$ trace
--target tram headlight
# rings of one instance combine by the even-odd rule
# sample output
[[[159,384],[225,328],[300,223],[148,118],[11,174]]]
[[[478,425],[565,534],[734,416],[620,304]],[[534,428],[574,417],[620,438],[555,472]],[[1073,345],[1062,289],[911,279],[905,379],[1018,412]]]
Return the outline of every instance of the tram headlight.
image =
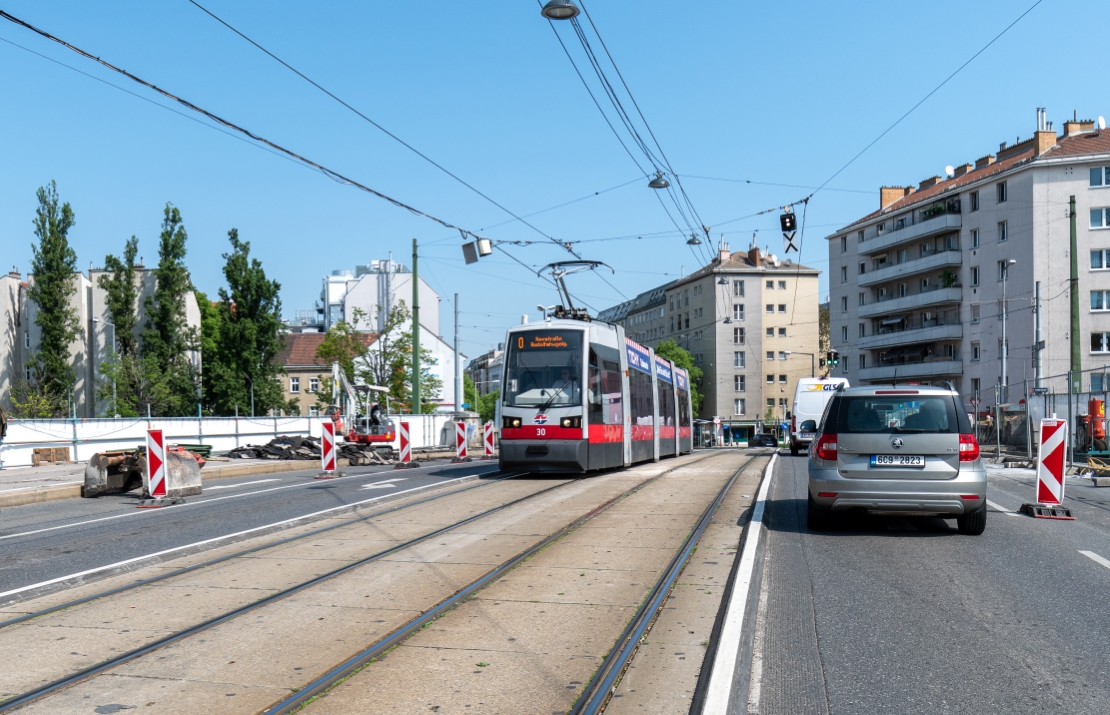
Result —
[[[576,416],[574,417],[566,417],[562,418],[561,423],[562,428],[581,428],[581,416]]]
[[[503,428],[518,428],[522,426],[522,419],[518,417],[514,417],[504,416],[503,419]]]

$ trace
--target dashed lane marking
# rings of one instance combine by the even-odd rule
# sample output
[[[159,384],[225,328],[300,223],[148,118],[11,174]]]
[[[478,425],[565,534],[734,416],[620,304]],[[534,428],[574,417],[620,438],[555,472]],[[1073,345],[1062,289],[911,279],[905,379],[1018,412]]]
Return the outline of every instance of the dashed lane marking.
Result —
[[[235,484],[221,485],[206,487],[203,488],[209,490],[215,490],[235,488],[250,485],[273,482],[280,481],[280,479],[273,478],[275,479],[266,479],[251,481]]]
[[[1093,552],[1085,550],[1079,550],[1080,553],[1110,570],[1110,560],[1107,559]]]
[[[989,507],[994,510],[1010,516],[1019,516],[1019,514],[1000,505],[989,500],[985,501]]]

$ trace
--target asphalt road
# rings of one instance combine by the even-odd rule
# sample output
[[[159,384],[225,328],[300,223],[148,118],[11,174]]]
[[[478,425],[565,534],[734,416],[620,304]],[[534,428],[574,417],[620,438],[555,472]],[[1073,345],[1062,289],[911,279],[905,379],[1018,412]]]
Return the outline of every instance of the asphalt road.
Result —
[[[0,509],[0,602],[9,602],[20,597],[11,591],[139,557],[300,517],[318,512],[471,475],[497,474],[497,462],[454,465],[446,462],[408,470],[394,470],[389,467],[355,467],[342,469],[348,476],[331,480],[314,480],[318,467],[296,472],[223,479],[205,486],[203,495],[188,498],[186,504],[159,509],[137,509],[138,492],[90,499],[71,499]]]
[[[991,504],[986,533],[979,537],[957,535],[955,522],[932,518],[841,517],[833,530],[812,534],[806,527],[806,458],[780,455],[768,505],[768,532],[750,709],[763,714],[794,713],[1110,713],[1110,680],[1104,673],[1110,654],[1110,611],[1104,603],[1110,591],[1110,562],[1094,558],[1110,559],[1110,489],[1094,488],[1088,480],[1068,478],[1066,502],[1078,519],[1073,522],[1041,520],[1011,513],[1034,495],[1032,470],[992,470],[987,497]],[[735,702],[734,713],[749,712],[749,702]]]

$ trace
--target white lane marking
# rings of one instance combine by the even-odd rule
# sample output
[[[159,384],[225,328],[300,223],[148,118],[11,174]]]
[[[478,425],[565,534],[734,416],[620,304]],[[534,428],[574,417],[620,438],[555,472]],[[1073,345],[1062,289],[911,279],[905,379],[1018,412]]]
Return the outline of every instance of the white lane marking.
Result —
[[[370,484],[367,484],[360,487],[362,490],[381,489],[395,488],[399,485],[391,483],[374,483]]]
[[[12,492],[36,489],[83,484],[83,481],[71,481],[73,482],[44,483],[36,485],[0,490],[0,493],[8,493]]]
[[[753,507],[752,516],[746,529],[748,533],[734,586],[730,597],[723,627],[717,645],[716,654],[702,715],[726,715],[729,711],[729,704],[738,657],[745,611],[754,570],[756,552],[763,530],[763,517],[767,498],[774,474],[774,467],[779,453],[775,452],[767,465],[764,478]]]
[[[211,490],[227,489],[256,484],[266,483],[280,481],[280,479],[272,478],[274,479],[265,479],[246,482],[235,484],[211,486],[212,487],[204,487],[204,489]]]
[[[405,477],[403,478],[396,478],[388,479],[362,485],[362,488],[383,488],[389,486],[396,486],[392,483],[409,480]]]
[[[37,583],[0,593],[0,599],[12,595],[37,588],[92,574],[183,550],[216,542],[270,528],[287,524],[339,510],[372,502],[384,498],[385,495],[319,511],[257,527],[156,552]],[[404,494],[450,483],[478,475],[469,475],[409,489],[395,494]]]
[[[1019,514],[1000,505],[989,500],[986,500],[987,505],[992,509],[1007,515],[1014,516],[1019,516]]]
[[[1105,567],[1110,568],[1110,560],[1107,559],[1093,552],[1084,550],[1078,550],[1082,554]]]
[[[174,506],[172,511],[168,509],[138,510],[121,514],[62,525],[0,536],[0,541],[30,535],[106,521],[130,517],[151,516],[168,513],[176,513],[176,511],[186,507],[206,504],[217,501],[255,495],[292,488],[306,488],[320,485],[315,481],[275,487],[248,492],[188,502]],[[368,475],[354,475],[350,477],[342,477],[338,479],[353,479],[357,477],[364,477]],[[412,469],[420,469],[440,467],[445,466],[441,464]],[[496,469],[498,465],[489,465]]]

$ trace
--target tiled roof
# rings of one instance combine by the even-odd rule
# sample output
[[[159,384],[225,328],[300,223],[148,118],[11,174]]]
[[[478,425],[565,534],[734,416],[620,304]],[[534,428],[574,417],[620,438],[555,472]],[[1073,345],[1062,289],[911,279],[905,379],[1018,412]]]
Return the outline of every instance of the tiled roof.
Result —
[[[1087,132],[1058,139],[1056,146],[1051,148],[1041,155],[1047,158],[1058,158],[1062,157],[1110,153],[1110,129],[1101,131]]]
[[[317,349],[326,337],[326,333],[289,333],[283,336],[284,346],[277,356],[277,363],[283,367],[298,366],[326,366],[325,362],[316,357]],[[359,333],[360,340],[367,346],[371,345],[377,338],[377,334],[371,333]]]

